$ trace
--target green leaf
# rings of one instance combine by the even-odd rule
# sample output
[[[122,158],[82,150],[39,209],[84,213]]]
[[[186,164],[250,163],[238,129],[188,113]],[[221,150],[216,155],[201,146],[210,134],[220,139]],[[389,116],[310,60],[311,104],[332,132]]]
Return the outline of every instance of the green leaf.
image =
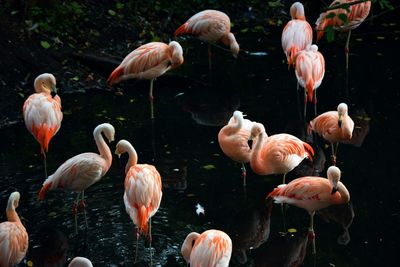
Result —
[[[348,22],[348,16],[346,14],[342,13],[341,12],[338,16],[340,20],[344,22],[344,24],[347,24]]]
[[[116,116],[116,120],[123,121],[127,120],[123,117],[121,116],[117,117]]]
[[[207,164],[209,165],[205,165],[201,168],[203,169],[208,170],[216,169],[215,165],[211,164]]]
[[[117,2],[116,5],[116,9],[123,9],[124,8],[124,4],[119,2]]]
[[[70,80],[77,81],[79,81],[79,76],[75,76],[75,77],[70,78]]]
[[[335,32],[332,26],[333,25],[330,25],[325,28],[327,29],[325,29],[328,42],[332,42],[334,40],[334,36]]]
[[[111,16],[115,16],[116,14],[117,13],[113,10],[109,9],[108,12]]]
[[[51,45],[46,41],[41,41],[40,43],[43,48],[46,49],[50,48]]]
[[[337,15],[333,12],[331,12],[327,14],[325,18],[327,19],[331,19],[335,17]]]

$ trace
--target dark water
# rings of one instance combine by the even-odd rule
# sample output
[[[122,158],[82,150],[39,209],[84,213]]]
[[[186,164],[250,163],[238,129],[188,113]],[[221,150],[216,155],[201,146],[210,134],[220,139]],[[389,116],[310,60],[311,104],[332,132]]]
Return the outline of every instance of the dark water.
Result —
[[[218,146],[217,133],[236,109],[243,111],[250,119],[264,124],[269,135],[284,132],[293,134],[306,141],[313,142],[305,133],[305,125],[299,113],[302,108],[298,103],[296,92],[296,80],[293,71],[288,71],[280,45],[280,31],[266,36],[247,38],[237,37],[242,48],[251,51],[266,51],[268,56],[242,56],[235,60],[225,51],[214,49],[213,73],[208,73],[207,46],[195,40],[182,41],[182,45],[187,47],[184,66],[170,74],[160,78],[155,83],[155,120],[153,125],[149,116],[148,81],[128,81],[117,87],[123,95],[108,91],[90,90],[84,93],[62,93],[67,81],[59,81],[64,114],[61,130],[51,141],[48,156],[48,171],[52,174],[60,164],[70,157],[79,153],[97,150],[92,135],[93,130],[99,123],[110,122],[116,129],[115,140],[128,139],[138,151],[140,163],[153,163],[160,171],[163,181],[163,196],[160,208],[153,218],[153,266],[186,266],[180,254],[181,243],[190,231],[202,232],[212,228],[227,231],[235,244],[230,266],[290,266],[290,261],[307,266],[388,266],[391,258],[397,259],[400,203],[397,166],[399,99],[399,66],[396,52],[400,44],[398,25],[367,25],[353,32],[351,45],[349,89],[345,86],[343,39],[338,35],[335,43],[320,42],[319,48],[326,60],[326,75],[318,91],[318,113],[336,109],[339,102],[347,102],[360,137],[358,145],[339,145],[337,166],[342,170],[342,180],[351,193],[351,204],[326,211],[315,218],[317,257],[313,259],[306,235],[309,219],[307,212],[296,207],[288,207],[285,213],[287,227],[297,231],[282,237],[281,233],[283,226],[280,206],[264,202],[265,196],[282,180],[280,175],[258,176],[248,167],[248,186],[244,192],[240,175],[240,166],[224,155]],[[89,228],[85,231],[83,213],[79,213],[79,235],[75,235],[71,207],[76,195],[70,192],[54,191],[49,192],[44,203],[37,201],[37,194],[44,180],[42,160],[38,146],[21,119],[18,123],[0,130],[2,148],[0,154],[0,210],[4,211],[9,194],[14,190],[21,192],[21,202],[18,211],[29,233],[30,245],[26,259],[38,266],[48,258],[54,263],[45,266],[62,266],[74,256],[86,256],[97,266],[132,266],[135,244],[134,226],[125,211],[123,200],[123,172],[127,157],[114,157],[112,167],[103,179],[86,191],[87,212]],[[314,172],[324,176],[330,164],[330,150],[320,139],[312,143],[318,155],[313,168],[306,162],[287,175],[288,180]],[[147,266],[150,260],[149,242],[142,236],[139,243],[139,265]],[[348,228],[350,240],[347,245],[339,244],[345,228]],[[197,215],[195,211],[198,203],[204,207],[206,215]],[[0,221],[5,221],[5,213],[1,212]],[[109,145],[114,152],[116,142]],[[14,108],[21,111],[22,104]],[[313,114],[311,105],[308,114]]]

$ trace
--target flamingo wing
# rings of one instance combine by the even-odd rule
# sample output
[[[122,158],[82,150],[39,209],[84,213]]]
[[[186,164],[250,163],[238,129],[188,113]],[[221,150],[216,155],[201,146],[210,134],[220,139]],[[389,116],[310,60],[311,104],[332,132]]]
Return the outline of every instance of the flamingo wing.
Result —
[[[75,191],[82,191],[84,190],[96,182],[105,174],[109,167],[104,159],[99,155],[95,153],[88,152],[77,155],[69,159],[60,166],[53,175],[49,176],[48,179],[43,183],[46,184],[51,183],[50,189],[59,188],[64,188],[69,189]]]
[[[289,64],[293,64],[295,56],[299,51],[306,49],[308,45],[311,45],[312,41],[312,29],[310,25],[307,21],[301,20],[290,20],[286,25],[283,30],[281,40],[283,49],[287,58]]]
[[[28,247],[28,235],[24,227],[18,223],[8,222],[4,222],[0,224],[0,266],[13,266],[19,263],[24,257],[27,251]]]
[[[138,226],[140,230],[146,233],[148,228],[148,219],[154,215],[159,208],[162,196],[161,179],[160,175],[154,166],[146,164],[136,164],[129,169],[125,179],[125,188],[124,201],[127,213],[129,214],[134,223]]]
[[[228,267],[230,259],[232,250],[232,243],[230,238],[226,234],[216,230],[208,230],[203,233],[196,241],[193,247],[190,257],[190,266],[197,267],[205,266],[212,267]]]
[[[334,139],[337,132],[339,130],[338,119],[338,113],[335,111],[329,111],[331,112],[326,112],[320,115],[311,121],[311,129],[316,132],[320,135],[325,139],[329,141],[331,141],[333,137]]]
[[[36,139],[40,144],[43,151],[47,152],[50,139],[57,133],[61,126],[61,122],[63,118],[63,114],[61,110],[61,101],[59,97],[52,98],[51,95],[43,93],[35,93],[28,97],[23,106],[23,115],[25,124],[28,130],[33,134]]]

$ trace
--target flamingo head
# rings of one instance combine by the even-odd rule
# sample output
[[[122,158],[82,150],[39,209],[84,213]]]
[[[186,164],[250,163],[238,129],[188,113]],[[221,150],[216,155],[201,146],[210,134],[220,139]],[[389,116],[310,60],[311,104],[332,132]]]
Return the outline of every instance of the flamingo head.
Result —
[[[291,18],[294,19],[305,20],[305,16],[304,7],[300,2],[296,2],[294,3],[293,3],[290,9]]]
[[[53,74],[48,73],[44,73],[40,75],[35,79],[34,84],[35,92],[39,93],[43,92],[50,93],[54,96],[57,92],[56,84],[56,80]]]
[[[183,257],[188,264],[190,264],[190,257],[192,249],[194,246],[197,239],[199,238],[200,234],[199,234],[195,232],[192,232],[188,234],[183,243],[181,249],[181,253]]]
[[[338,113],[338,118],[339,116],[338,121],[339,127],[341,128],[343,117],[344,116],[347,114],[348,108],[347,104],[343,103],[342,103],[340,104],[339,104],[337,109]]]
[[[327,175],[329,180],[332,184],[332,192],[330,193],[334,194],[337,190],[338,183],[340,179],[341,175],[341,172],[339,168],[335,166],[330,166],[327,171]]]
[[[132,145],[127,141],[125,140],[121,140],[117,143],[116,148],[116,149],[114,153],[115,154],[119,157],[124,153],[127,152],[127,148]]]
[[[104,123],[99,125],[98,125],[95,129],[93,133],[94,136],[96,137],[98,133],[98,132],[102,132],[105,136],[109,142],[110,142],[114,141],[115,131],[114,127],[110,124],[108,123]]]
[[[11,193],[9,197],[7,205],[7,209],[11,210],[15,210],[19,205],[20,195],[20,193],[16,191],[12,193]]]
[[[254,124],[251,129],[251,133],[250,137],[252,140],[256,138],[260,135],[264,133],[265,135],[265,129],[264,125],[260,123],[254,122]]]
[[[183,50],[181,46],[178,42],[174,41],[170,41],[169,45],[172,50],[171,67],[174,68],[175,68],[183,64],[184,60],[183,55]]]

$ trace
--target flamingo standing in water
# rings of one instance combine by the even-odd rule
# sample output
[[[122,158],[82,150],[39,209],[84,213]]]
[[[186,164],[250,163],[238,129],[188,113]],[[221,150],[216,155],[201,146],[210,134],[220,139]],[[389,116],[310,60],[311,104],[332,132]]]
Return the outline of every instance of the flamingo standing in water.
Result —
[[[211,69],[211,44],[216,44],[214,43],[220,42],[229,48],[233,56],[237,57],[240,49],[234,35],[230,31],[231,24],[230,19],[226,14],[220,11],[214,10],[204,10],[194,15],[190,18],[176,30],[174,34],[175,36],[186,35],[190,35],[208,43],[209,68]]]
[[[162,186],[161,177],[158,171],[153,165],[145,164],[137,164],[138,157],[135,149],[127,140],[120,140],[116,146],[115,154],[119,156],[124,153],[128,153],[129,157],[125,170],[126,175],[124,184],[125,188],[124,198],[123,196],[126,211],[138,229],[137,233],[135,259],[135,263],[137,260],[137,255],[139,234],[145,234],[149,233],[150,247],[150,255],[152,261],[151,248],[151,243],[152,239],[151,232],[151,218],[158,210],[162,196]]]
[[[321,136],[326,140],[331,143],[332,153],[333,165],[336,165],[336,158],[339,141],[340,142],[352,139],[352,133],[354,129],[354,122],[348,114],[348,106],[344,103],[340,103],[337,108],[337,111],[329,111],[322,114],[310,121],[309,126],[309,132],[313,131],[317,133]],[[333,147],[335,142],[335,148]]]
[[[207,230],[201,234],[194,232],[188,234],[183,243],[181,250],[182,255],[188,265],[195,267],[205,266],[210,267],[228,267],[232,252],[232,242],[229,236],[225,232],[218,230]]]
[[[53,136],[59,131],[63,117],[63,114],[61,110],[61,98],[57,95],[56,80],[53,74],[47,73],[43,73],[36,78],[34,82],[35,93],[29,96],[24,103],[23,108],[23,116],[25,124],[28,130],[35,138],[39,142],[44,161],[45,177],[47,180],[47,173],[46,154],[48,151],[49,143]]]
[[[314,153],[313,148],[308,144],[304,142],[292,135],[283,133],[267,136],[264,126],[260,123],[255,123],[251,130],[251,137],[253,140],[252,151],[250,161],[250,165],[254,172],[260,175],[279,174],[283,174],[283,183],[285,183],[285,175],[292,170],[302,162],[306,158],[312,160]]]
[[[110,123],[104,123],[97,126],[94,130],[93,135],[100,154],[89,152],[79,154],[67,160],[51,175],[46,179],[39,193],[39,199],[43,200],[47,191],[57,189],[65,189],[78,192],[78,193],[74,208],[75,224],[75,232],[77,233],[77,208],[79,204],[85,206],[84,201],[84,191],[89,187],[98,181],[106,174],[110,167],[112,162],[112,154],[101,133],[103,133],[109,142],[114,141],[115,129]],[[87,227],[86,210],[84,209],[85,222]],[[78,202],[80,198],[82,202]]]
[[[25,256],[28,248],[28,234],[19,217],[16,210],[19,204],[20,195],[19,192],[14,192],[10,194],[7,205],[6,212],[7,217],[8,221],[0,223],[0,266],[5,267],[10,266],[14,266],[21,262]]]
[[[107,81],[108,85],[111,86],[121,81],[134,78],[137,79],[145,79],[150,80],[150,86],[149,95],[151,107],[151,118],[154,119],[153,94],[153,83],[156,78],[162,75],[169,70],[176,68],[183,64],[184,61],[182,48],[178,42],[173,41],[168,44],[160,42],[150,42],[139,47],[126,56],[120,64],[110,75]]]
[[[68,266],[69,267],[93,267],[92,262],[88,259],[84,257],[75,257],[70,263]]]
[[[243,118],[243,113],[239,111],[234,111],[233,115],[230,119],[227,125],[226,125],[219,131],[218,135],[218,139],[219,145],[224,154],[231,158],[233,160],[242,164],[242,168],[243,186],[246,186],[246,169],[244,163],[250,162],[251,150],[248,144],[248,140],[250,140],[251,130],[254,122]]]
[[[348,70],[348,63],[349,45],[351,33],[351,30],[356,28],[366,19],[369,14],[371,5],[371,1],[366,1],[351,5],[354,2],[358,2],[358,0],[334,0],[329,7],[333,7],[338,5],[351,4],[346,8],[339,8],[331,10],[321,13],[315,24],[316,24],[317,36],[317,41],[321,39],[325,31],[328,26],[332,26],[335,30],[348,32],[345,48],[346,62],[346,70]],[[348,19],[343,19],[342,14],[344,14]]]
[[[286,56],[289,68],[295,63],[295,55],[300,51],[305,49],[312,44],[312,40],[313,34],[312,29],[309,23],[305,20],[304,6],[300,2],[296,2],[292,4],[290,9],[291,19],[285,26],[283,30],[281,39],[282,45],[283,50]]]
[[[285,203],[299,207],[307,210],[310,215],[310,224],[309,229],[310,235],[313,241],[313,254],[316,254],[315,241],[315,235],[313,225],[313,217],[316,211],[327,207],[331,205],[348,203],[350,200],[350,195],[344,184],[339,181],[341,174],[340,169],[335,166],[330,166],[327,171],[328,179],[321,177],[310,176],[298,178],[287,184],[281,184],[271,192],[268,196],[274,199],[276,203]]]
[[[317,114],[317,101],[316,92],[317,88],[321,85],[325,72],[325,61],[323,56],[318,50],[317,45],[310,45],[307,49],[303,50],[296,54],[295,73],[299,84],[305,89],[304,100],[304,118],[306,118],[306,114],[307,100],[314,103],[314,107],[315,117]]]

